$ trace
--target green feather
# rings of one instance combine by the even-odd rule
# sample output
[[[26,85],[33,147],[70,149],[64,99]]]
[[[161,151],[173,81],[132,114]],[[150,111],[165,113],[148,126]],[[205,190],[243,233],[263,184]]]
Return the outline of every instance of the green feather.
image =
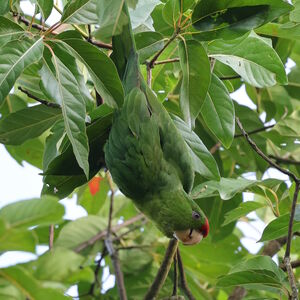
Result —
[[[199,229],[205,222],[206,217],[198,206],[188,195],[193,185],[194,175],[191,158],[187,147],[166,110],[146,84],[141,74],[130,22],[123,27],[123,33],[113,38],[113,53],[112,57],[117,67],[119,74],[122,79],[126,97],[122,108],[116,111],[108,141],[105,147],[105,160],[115,182],[123,193],[128,197],[132,199],[138,208],[151,219],[164,234],[171,237],[175,231],[194,228]],[[201,217],[198,221],[192,218],[192,211],[198,211]],[[123,11],[130,20],[126,5],[124,4]]]

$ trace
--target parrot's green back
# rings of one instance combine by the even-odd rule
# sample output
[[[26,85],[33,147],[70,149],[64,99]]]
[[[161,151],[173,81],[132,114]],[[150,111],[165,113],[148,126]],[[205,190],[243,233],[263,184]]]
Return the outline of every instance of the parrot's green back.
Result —
[[[194,174],[191,158],[187,146],[175,126],[168,113],[151,90],[146,84],[141,74],[130,21],[123,28],[123,32],[119,35],[113,37],[113,52],[112,56],[123,84],[126,95],[123,106],[116,111],[108,141],[105,147],[105,159],[114,181],[125,195],[133,200],[138,208],[157,224],[160,230],[169,237],[173,235],[175,230],[183,230],[189,228],[202,226],[205,222],[206,218],[197,205],[187,196],[193,186]],[[201,220],[196,222],[191,219],[192,211],[201,211]],[[123,11],[125,15],[129,17],[126,4],[124,4]]]

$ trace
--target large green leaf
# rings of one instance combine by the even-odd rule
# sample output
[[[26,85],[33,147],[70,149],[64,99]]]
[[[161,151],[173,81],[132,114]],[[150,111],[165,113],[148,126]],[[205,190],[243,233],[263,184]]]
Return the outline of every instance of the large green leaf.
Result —
[[[78,165],[74,156],[71,145],[70,144],[66,146],[65,151],[55,158],[49,165],[45,173],[44,181],[45,183],[43,193],[47,194],[56,195],[61,198],[68,196],[75,188],[87,182],[87,180],[82,170]],[[101,105],[97,110],[97,119],[90,125],[87,128],[87,135],[88,135],[90,151],[89,156],[89,163],[91,167],[89,180],[104,166],[104,156],[103,147],[108,137],[108,135],[112,121],[112,111],[103,105]]]
[[[220,181],[211,181],[205,182],[195,187],[192,192],[192,198],[198,199],[215,196],[219,194],[222,199],[225,200],[231,199],[235,195],[248,189],[253,185],[257,184],[257,181],[240,178],[235,179],[231,178],[224,178],[222,177]]]
[[[22,251],[35,252],[35,249],[37,241],[36,237],[33,231],[29,231],[25,229],[22,229],[10,228],[8,224],[1,218],[0,221],[0,251]]]
[[[264,230],[261,239],[258,241],[264,242],[262,241],[267,241],[276,239],[283,236],[287,235],[288,229],[289,224],[290,214],[286,214],[277,218],[272,221],[266,226]],[[293,227],[293,231],[299,231],[300,229],[300,221],[294,221]]]
[[[68,3],[65,7],[61,20],[63,23],[78,24],[97,24],[98,20],[96,12],[97,2],[96,0],[72,0],[68,2]]]
[[[9,42],[0,48],[0,106],[3,101],[12,88],[14,84],[17,79],[21,74],[26,67],[33,63],[37,61],[42,57],[43,47],[42,38],[34,39],[25,38],[20,41],[18,40],[14,40]]]
[[[27,228],[31,226],[42,225],[44,226],[59,222],[61,222],[64,214],[64,207],[58,203],[58,199],[51,196],[44,196],[40,199],[34,199],[21,201],[4,206],[0,211],[0,218],[4,219],[8,223],[11,228]]]
[[[286,292],[285,286],[284,288],[286,275],[275,263],[270,257],[266,256],[258,256],[242,262],[233,267],[227,275],[220,278],[217,283],[218,287],[227,287],[239,285],[243,285],[252,288],[266,289],[271,288],[281,289]]]
[[[288,12],[294,8],[283,0],[233,0],[225,0],[221,1],[207,0],[205,1],[199,1],[194,10],[192,18],[194,27],[201,32],[196,37],[205,40],[212,40],[218,38],[224,38],[231,39],[243,34],[252,29],[260,26]]]
[[[235,112],[232,100],[225,86],[219,78],[214,74],[212,74],[212,78],[206,98],[202,106],[201,110],[201,114],[207,126],[222,143],[226,148],[229,148],[233,140],[235,131]]]
[[[36,0],[38,6],[41,12],[44,19],[45,20],[49,17],[53,8],[53,1],[45,0]]]
[[[285,118],[281,120],[274,126],[273,130],[276,130],[281,135],[287,137],[293,137],[298,138],[300,135],[300,110],[297,110],[292,113],[292,114]]]
[[[125,1],[123,0],[115,0],[109,1],[103,0],[99,0],[95,2],[97,3],[96,10],[98,17],[98,22],[99,28],[96,33],[95,32],[96,37],[101,37],[101,39],[105,38],[109,38],[122,32],[123,25],[128,24],[128,18],[122,9]]]
[[[136,33],[134,37],[135,39],[137,50],[138,55],[139,53],[139,63],[143,63],[150,57],[163,48],[164,44],[163,37],[160,33],[156,32],[146,31],[144,32]]]
[[[101,231],[106,229],[107,224],[106,220],[98,216],[88,216],[76,220],[65,225],[62,229],[55,243],[55,247],[62,247],[70,249],[74,249],[81,244],[86,241],[93,237]]]
[[[181,41],[179,45],[179,50],[180,62],[183,75],[182,83],[180,93],[180,103],[184,118],[190,127],[194,126],[197,117],[205,100],[210,83],[211,76],[210,69],[210,63],[205,50],[199,42],[192,40],[188,40],[186,41]]]
[[[84,257],[70,250],[63,248],[59,247],[55,247],[50,251],[46,252],[46,253],[39,257],[39,259],[31,264],[31,268],[34,269],[34,275],[38,280],[42,280],[62,282],[67,282],[69,277],[76,272],[78,272],[84,261]],[[92,274],[92,282],[94,276]]]
[[[87,68],[95,85],[96,89],[106,103],[112,107],[117,107],[123,104],[124,94],[121,82],[120,80],[115,66],[110,58],[96,47],[88,43],[78,39],[68,38],[63,38],[62,36],[65,45]]]
[[[44,56],[44,63],[41,72],[44,87],[54,100],[61,105],[61,108],[67,135],[72,145],[74,154],[79,165],[84,171],[87,178],[89,177],[88,153],[89,153],[88,141],[86,133],[86,127],[85,122],[86,112],[85,103],[78,85],[78,81],[69,68],[67,63],[68,59],[61,60],[55,55],[52,59],[48,52]]]
[[[252,32],[238,39],[227,41],[215,41],[209,44],[208,51],[210,56],[229,66],[237,73],[248,83],[257,87],[266,87],[275,85],[276,83],[283,84],[287,84],[287,78],[284,67],[278,55],[267,40],[257,35],[253,32]],[[258,52],[257,49],[261,49]]]
[[[300,70],[297,65],[294,67],[293,67],[291,71],[288,75],[288,83],[285,87],[291,97],[298,99],[300,99]]]
[[[192,157],[193,165],[194,170],[203,176],[209,178],[219,179],[220,176],[217,164],[215,160],[212,155],[202,142],[200,138],[193,132],[185,122],[176,116],[172,116],[174,122],[177,128],[185,140],[190,151],[191,157]]]
[[[5,44],[11,40],[18,39],[24,32],[23,28],[14,22],[4,17],[0,17],[0,45],[1,47]]]
[[[239,205],[239,207],[238,207],[233,210],[232,210],[225,215],[225,220],[223,224],[223,226],[224,226],[234,221],[235,221],[251,212],[263,207],[266,205],[258,202],[247,201],[249,202],[244,202]]]
[[[59,300],[65,300],[70,299],[69,297],[62,295],[64,294],[56,289],[48,288],[43,287],[41,283],[40,283],[24,268],[20,266],[14,266],[4,269],[0,269],[0,276],[8,281],[18,289],[22,292],[23,296],[31,300],[54,300],[52,299]]]
[[[0,142],[4,144],[11,145],[19,145],[28,140],[37,137],[54,124],[57,120],[61,119],[61,110],[57,108],[48,107],[44,105],[36,105],[38,106],[29,107],[10,114],[6,117],[0,120]]]

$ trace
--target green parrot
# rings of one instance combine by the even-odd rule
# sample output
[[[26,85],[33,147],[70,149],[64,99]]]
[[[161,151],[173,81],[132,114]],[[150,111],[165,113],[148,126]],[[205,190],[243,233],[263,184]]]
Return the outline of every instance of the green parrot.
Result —
[[[113,52],[112,56],[122,80],[126,96],[122,107],[115,112],[113,123],[108,140],[104,148],[106,164],[115,182],[123,194],[132,199],[137,208],[156,224],[159,230],[169,238],[175,237],[187,246],[198,243],[209,234],[209,223],[204,213],[189,194],[193,185],[194,175],[190,154],[183,138],[176,128],[170,116],[151,90],[146,84],[140,72],[136,49],[127,8],[125,3],[122,12],[128,19],[128,23],[124,26],[121,34],[113,38]]]

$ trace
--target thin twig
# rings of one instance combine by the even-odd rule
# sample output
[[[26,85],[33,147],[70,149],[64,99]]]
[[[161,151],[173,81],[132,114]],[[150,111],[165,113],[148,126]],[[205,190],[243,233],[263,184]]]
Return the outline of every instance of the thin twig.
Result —
[[[119,260],[118,253],[114,248],[111,236],[111,228],[113,209],[114,196],[115,192],[113,186],[112,179],[109,171],[107,171],[107,178],[111,193],[110,200],[109,218],[108,220],[107,235],[105,241],[105,245],[108,252],[111,258],[113,265],[115,273],[117,287],[118,289],[120,300],[127,300],[126,290],[125,288],[124,279]]]
[[[177,248],[177,255],[178,267],[180,279],[180,287],[185,294],[189,300],[196,300],[196,299],[193,295],[187,284],[187,282],[184,270],[182,259],[180,253],[179,248]]]
[[[97,262],[97,264],[94,273],[94,281],[91,285],[89,292],[87,295],[94,295],[94,290],[96,283],[98,283],[100,287],[100,285],[98,281],[98,277],[101,266],[101,262],[102,262],[107,253],[106,247],[104,245],[102,252],[101,251],[101,256]]]
[[[290,263],[292,268],[296,268],[300,267],[300,260],[296,260],[294,261],[293,261]],[[280,266],[283,271],[287,271],[286,268],[287,267],[283,264],[280,265]]]
[[[288,170],[284,169],[274,162],[260,150],[253,140],[250,138],[248,134],[244,129],[239,119],[237,118],[236,117],[236,121],[243,135],[246,139],[250,145],[258,155],[259,155],[273,167],[280,171],[281,172],[291,177],[295,182],[299,182],[300,181],[293,173]]]
[[[290,252],[291,244],[293,233],[293,223],[295,215],[296,206],[299,192],[300,184],[300,180],[296,181],[295,179],[295,188],[292,205],[290,216],[288,232],[288,236],[286,249],[284,259],[284,263],[287,271],[290,284],[292,291],[292,300],[297,300],[298,298],[298,293],[295,279],[290,260]]]
[[[291,159],[283,158],[271,155],[269,155],[269,158],[273,159],[277,162],[275,163],[281,164],[279,163],[285,164],[300,165],[300,161],[296,161]]]
[[[241,131],[250,145],[254,150],[258,154],[266,161],[272,166],[281,172],[287,175],[293,179],[295,183],[295,190],[290,214],[289,225],[288,229],[287,244],[284,259],[284,263],[287,270],[289,281],[291,288],[292,292],[291,299],[294,300],[298,300],[298,293],[295,279],[293,271],[291,266],[290,259],[290,252],[291,244],[293,233],[293,225],[296,207],[299,192],[300,184],[300,179],[297,178],[297,176],[288,170],[284,169],[274,162],[267,156],[266,156],[250,137],[244,129],[241,123],[237,117],[236,121]]]
[[[39,98],[32,94],[28,91],[19,86],[18,89],[25,94],[30,98],[35,100],[40,103],[49,107],[56,108],[60,108],[62,107],[58,104],[57,103],[49,102],[45,100]]]
[[[222,143],[218,142],[209,150],[211,154],[214,154],[221,146],[221,144]]]
[[[164,283],[171,267],[174,255],[178,246],[178,240],[173,238],[170,241],[163,260],[161,264],[157,274],[152,284],[144,298],[144,300],[152,300],[156,297]]]
[[[78,253],[79,252],[90,246],[94,244],[98,241],[105,238],[107,234],[107,230],[103,230],[88,240],[82,243],[75,248],[74,251]],[[134,223],[144,219],[146,217],[142,214],[138,214],[132,218],[122,223],[111,227],[111,232],[116,232],[121,229],[130,225]]]
[[[148,64],[147,62],[146,66],[147,70],[147,84],[151,89],[152,75],[152,69],[149,62]]]
[[[148,63],[150,68],[153,68],[155,63],[158,58],[169,45],[174,39],[175,41],[175,39],[179,33],[179,29],[177,30],[176,30],[169,40],[166,43],[162,49],[156,53],[154,57],[151,59],[149,63]]]
[[[49,226],[49,249],[50,251],[53,247],[54,239],[54,226],[53,224]]]
[[[177,296],[178,282],[178,274],[177,267],[178,269],[177,254],[177,250],[175,254],[174,253],[173,266],[174,270],[173,285],[173,289],[172,296]]]
[[[154,65],[158,65],[170,63],[177,62],[181,61],[180,60],[179,58],[171,58],[169,59],[168,59],[157,61],[154,62]]]
[[[45,31],[49,28],[46,28],[43,26],[39,24],[33,23],[32,22],[31,27],[37,29],[41,31]],[[29,26],[30,22],[30,21],[25,18],[26,17],[20,16],[18,17],[18,21],[23,23],[28,26]]]
[[[274,124],[272,125],[270,125],[260,128],[247,132],[248,135],[250,135],[261,132],[266,131],[266,130],[274,127],[276,125]],[[235,138],[243,137],[245,135],[242,133],[240,134],[235,134],[234,137]]]
[[[242,78],[241,77],[240,75],[232,75],[234,76],[229,76],[219,77],[220,80],[230,80]]]

